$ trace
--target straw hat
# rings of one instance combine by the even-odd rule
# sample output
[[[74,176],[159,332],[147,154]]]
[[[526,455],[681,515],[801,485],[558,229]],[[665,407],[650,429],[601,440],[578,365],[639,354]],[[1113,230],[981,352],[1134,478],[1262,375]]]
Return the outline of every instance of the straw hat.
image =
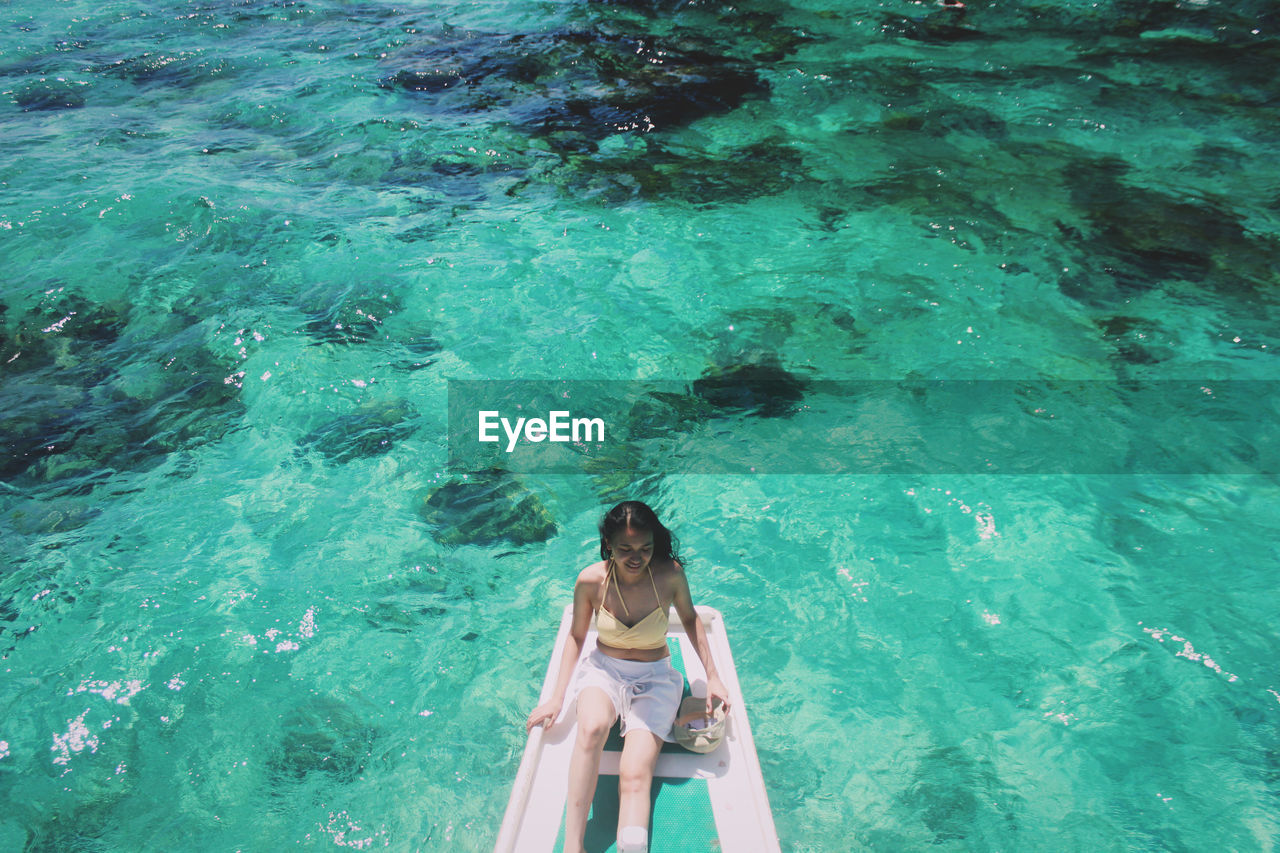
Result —
[[[673,726],[672,735],[677,742],[686,749],[696,753],[708,753],[716,749],[724,739],[726,714],[722,702],[716,699],[711,716],[706,715],[706,698],[689,696],[682,701]]]

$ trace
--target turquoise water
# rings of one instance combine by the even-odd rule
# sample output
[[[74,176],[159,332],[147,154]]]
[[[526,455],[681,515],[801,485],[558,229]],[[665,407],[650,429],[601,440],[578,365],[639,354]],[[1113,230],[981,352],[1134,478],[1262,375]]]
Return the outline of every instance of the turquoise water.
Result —
[[[789,380],[1026,379],[1269,381],[1276,376],[1280,171],[1275,140],[1279,19],[1268,2],[970,2],[966,15],[919,3],[448,2],[399,6],[335,2],[15,2],[0,9],[0,249],[6,262],[0,298],[0,484],[0,850],[490,849],[559,616],[606,505],[624,495],[651,501],[682,538],[696,600],[724,611],[783,847],[789,850],[1273,850],[1280,835],[1280,714],[1275,473],[1111,476],[959,473],[722,475],[622,454],[583,474],[463,477],[447,465],[449,379],[693,380],[752,364]],[[766,435],[782,419],[729,410],[703,429]],[[928,429],[928,414],[892,411],[857,425],[885,436]],[[824,435],[850,428],[838,415],[798,411],[789,417]],[[1224,473],[1249,464],[1257,448],[1221,445]],[[1241,420],[1275,418],[1274,398],[1262,393]],[[762,439],[756,455],[798,453]]]

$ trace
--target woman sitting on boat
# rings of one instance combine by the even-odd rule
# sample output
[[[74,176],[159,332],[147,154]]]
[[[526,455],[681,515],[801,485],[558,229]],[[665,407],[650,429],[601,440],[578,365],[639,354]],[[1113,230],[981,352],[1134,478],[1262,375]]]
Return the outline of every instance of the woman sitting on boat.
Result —
[[[707,714],[718,700],[728,711],[728,695],[712,660],[705,630],[695,611],[686,577],[676,553],[676,539],[646,504],[627,500],[611,509],[600,522],[601,560],[581,571],[574,586],[573,619],[554,691],[548,701],[538,706],[528,717],[527,728],[552,726],[565,706],[577,702],[578,735],[570,764],[564,835],[566,853],[581,852],[590,805],[594,797],[603,746],[615,721],[620,718],[623,743],[619,771],[619,849],[646,849],[650,804],[650,784],[663,741],[673,741],[671,730],[682,697],[683,677],[671,666],[666,641],[669,607],[674,607],[707,672]],[[577,664],[594,612],[598,633],[596,649]]]

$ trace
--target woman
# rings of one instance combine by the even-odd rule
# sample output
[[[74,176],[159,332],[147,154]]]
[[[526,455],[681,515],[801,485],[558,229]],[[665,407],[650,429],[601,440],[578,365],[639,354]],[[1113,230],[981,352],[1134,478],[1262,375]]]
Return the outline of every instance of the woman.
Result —
[[[619,849],[647,849],[632,844],[647,844],[652,774],[663,742],[668,740],[683,691],[683,677],[670,666],[666,637],[669,607],[673,606],[707,673],[707,714],[718,699],[728,711],[728,694],[716,671],[703,625],[696,614],[683,568],[677,557],[675,539],[646,504],[628,500],[609,510],[600,523],[602,561],[583,569],[575,583],[572,625],[552,697],[528,715],[527,730],[539,725],[550,728],[567,702],[577,702],[578,734],[570,764],[565,824],[565,853],[581,852],[588,814],[594,795],[603,745],[611,728],[620,716],[624,744],[619,767]],[[576,666],[594,612],[597,620],[597,647]]]

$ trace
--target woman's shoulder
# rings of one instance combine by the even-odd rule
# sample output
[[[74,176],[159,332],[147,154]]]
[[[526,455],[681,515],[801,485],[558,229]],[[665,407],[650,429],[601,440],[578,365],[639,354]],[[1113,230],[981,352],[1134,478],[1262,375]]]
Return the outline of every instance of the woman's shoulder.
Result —
[[[603,584],[607,575],[607,562],[602,560],[589,565],[581,570],[577,579],[577,583],[596,586]]]
[[[668,582],[676,578],[684,577],[684,568],[682,563],[677,559],[662,560],[654,559],[650,564],[655,578],[660,582]]]

